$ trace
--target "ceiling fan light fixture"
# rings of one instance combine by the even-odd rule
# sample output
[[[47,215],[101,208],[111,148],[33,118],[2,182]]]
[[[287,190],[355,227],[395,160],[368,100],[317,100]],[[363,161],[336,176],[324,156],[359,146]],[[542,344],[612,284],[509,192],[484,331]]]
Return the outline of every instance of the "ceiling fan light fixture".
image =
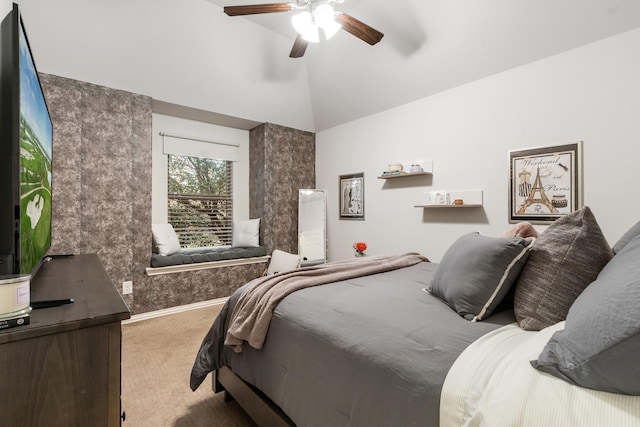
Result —
[[[326,40],[328,40],[334,36],[342,27],[335,19],[336,13],[331,5],[326,3],[317,7],[313,12],[313,20],[324,32]]]
[[[224,13],[230,16],[239,16],[288,12],[294,11],[298,13],[291,17],[292,25],[298,33],[290,54],[290,58],[299,58],[304,55],[308,42],[318,43],[320,39],[320,29],[323,30],[324,39],[329,40],[341,29],[370,45],[375,45],[383,38],[384,34],[344,12],[336,11],[333,6],[344,2],[344,0],[295,0],[295,3],[283,3],[253,4],[230,6],[224,6]]]
[[[335,12],[332,6],[326,3],[318,6],[313,12],[313,20],[319,27],[324,29],[327,26],[331,25],[331,23],[335,23]]]
[[[328,40],[332,38],[342,27],[342,25],[334,21],[331,21],[331,22],[324,26],[323,29],[325,36],[326,40]]]
[[[308,42],[319,43],[320,39],[319,38],[319,30],[318,26],[312,23],[301,37]]]
[[[299,13],[292,16],[291,21],[294,28],[299,34],[304,35],[308,31],[309,27],[313,25],[311,14],[307,11],[303,11]]]
[[[303,11],[291,17],[291,21],[294,28],[302,37],[305,40],[309,42],[318,43],[319,41],[319,28],[313,21],[311,13],[307,11]]]

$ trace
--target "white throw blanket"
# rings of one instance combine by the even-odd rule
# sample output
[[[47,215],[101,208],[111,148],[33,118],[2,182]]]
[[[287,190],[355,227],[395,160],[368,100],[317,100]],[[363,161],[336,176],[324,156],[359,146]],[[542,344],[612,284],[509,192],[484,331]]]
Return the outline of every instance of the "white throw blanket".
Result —
[[[225,340],[225,345],[229,346],[237,353],[242,352],[244,340],[248,342],[251,347],[260,349],[264,343],[273,312],[277,304],[290,293],[309,287],[385,272],[411,266],[421,262],[428,262],[428,258],[416,253],[409,253],[401,255],[366,257],[314,266],[277,274],[256,280],[240,297],[232,312],[230,323]]]

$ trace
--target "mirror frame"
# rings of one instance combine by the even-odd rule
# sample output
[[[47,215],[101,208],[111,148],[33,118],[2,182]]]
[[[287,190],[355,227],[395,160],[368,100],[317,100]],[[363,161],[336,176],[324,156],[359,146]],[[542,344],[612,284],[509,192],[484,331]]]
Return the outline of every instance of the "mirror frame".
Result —
[[[327,258],[327,250],[326,227],[327,218],[326,209],[326,191],[321,189],[299,189],[298,206],[298,252],[302,259],[301,266],[307,266],[325,263]],[[317,206],[310,211],[306,203],[317,202]],[[310,196],[315,195],[312,199],[305,201],[305,196]],[[309,224],[309,220],[313,220],[318,225]],[[312,245],[311,252],[305,249]],[[321,254],[321,256],[315,256],[309,254]]]

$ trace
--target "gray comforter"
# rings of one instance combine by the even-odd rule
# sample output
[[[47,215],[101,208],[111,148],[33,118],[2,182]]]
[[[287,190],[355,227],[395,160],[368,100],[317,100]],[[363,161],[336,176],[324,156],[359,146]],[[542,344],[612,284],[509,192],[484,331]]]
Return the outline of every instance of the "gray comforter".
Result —
[[[443,303],[426,292],[437,264],[423,262],[407,268],[300,290],[286,297],[276,307],[263,348],[259,350],[246,346],[244,353],[236,354],[223,344],[229,316],[244,287],[235,292],[224,307],[205,338],[196,358],[191,375],[191,388],[195,390],[211,371],[227,365],[239,376],[261,390],[299,426],[438,426],[440,394],[446,374],[459,354],[471,343],[484,334],[514,321],[512,310],[500,312],[481,322],[468,322]]]

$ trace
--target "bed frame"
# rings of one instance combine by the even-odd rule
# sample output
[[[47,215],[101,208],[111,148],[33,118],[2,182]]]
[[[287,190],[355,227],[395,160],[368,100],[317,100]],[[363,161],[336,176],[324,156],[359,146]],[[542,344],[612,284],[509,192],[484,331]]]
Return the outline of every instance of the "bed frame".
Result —
[[[235,400],[239,405],[259,426],[270,427],[295,427],[295,425],[286,414],[265,395],[258,389],[239,378],[229,367],[225,366],[214,372],[212,386],[214,393],[225,392],[225,402]]]

